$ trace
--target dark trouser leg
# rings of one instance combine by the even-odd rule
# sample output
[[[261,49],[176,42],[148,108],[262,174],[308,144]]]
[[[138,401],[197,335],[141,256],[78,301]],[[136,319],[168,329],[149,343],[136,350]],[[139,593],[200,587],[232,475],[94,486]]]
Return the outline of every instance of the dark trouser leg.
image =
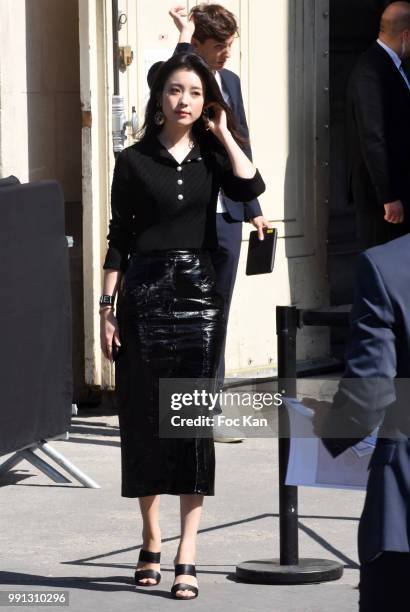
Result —
[[[227,213],[217,213],[217,234],[219,246],[218,250],[212,253],[212,262],[215,268],[218,291],[223,295],[225,303],[226,326],[227,326],[230,306],[237,273],[241,244],[242,234],[242,223],[237,221],[232,221]],[[222,348],[217,375],[218,384],[222,386],[225,376],[225,363],[224,354],[225,350],[226,330],[225,328],[225,337]]]
[[[359,590],[360,594],[359,603],[359,612],[389,612],[393,610],[396,612],[407,612],[410,608],[410,604],[408,583],[410,574],[410,553],[384,552],[372,562],[361,564]]]

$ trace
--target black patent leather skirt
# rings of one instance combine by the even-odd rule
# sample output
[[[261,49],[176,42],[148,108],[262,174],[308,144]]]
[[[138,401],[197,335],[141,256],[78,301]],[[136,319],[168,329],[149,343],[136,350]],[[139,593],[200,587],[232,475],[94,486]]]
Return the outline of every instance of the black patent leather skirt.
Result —
[[[215,458],[213,438],[163,438],[159,436],[159,378],[211,378],[215,376],[222,346],[225,327],[223,298],[216,290],[215,273],[208,252],[199,250],[167,250],[133,255],[128,267],[120,294],[117,315],[122,346],[116,358],[116,388],[121,439],[122,481],[122,496],[137,497],[159,494],[214,494]]]

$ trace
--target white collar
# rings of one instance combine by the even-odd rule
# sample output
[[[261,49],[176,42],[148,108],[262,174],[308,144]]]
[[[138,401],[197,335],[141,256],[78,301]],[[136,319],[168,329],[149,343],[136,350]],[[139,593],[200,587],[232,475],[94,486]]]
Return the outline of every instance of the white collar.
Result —
[[[383,42],[379,39],[377,39],[377,43],[386,51],[393,61],[398,69],[400,69],[402,62],[401,58],[400,58],[396,52]]]

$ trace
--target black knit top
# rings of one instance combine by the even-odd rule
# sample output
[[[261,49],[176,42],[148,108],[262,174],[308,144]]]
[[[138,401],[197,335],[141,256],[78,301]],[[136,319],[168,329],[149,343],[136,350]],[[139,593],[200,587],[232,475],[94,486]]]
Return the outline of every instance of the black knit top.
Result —
[[[265,191],[265,185],[258,171],[252,179],[245,179],[234,176],[228,156],[224,150],[208,151],[196,144],[180,165],[157,138],[141,141],[123,150],[117,158],[114,172],[111,195],[112,218],[110,222],[108,238],[109,246],[103,268],[126,270],[130,253],[170,249],[213,249],[217,247],[216,223],[216,209],[218,192],[221,188],[227,196],[233,200],[242,202],[252,200]]]

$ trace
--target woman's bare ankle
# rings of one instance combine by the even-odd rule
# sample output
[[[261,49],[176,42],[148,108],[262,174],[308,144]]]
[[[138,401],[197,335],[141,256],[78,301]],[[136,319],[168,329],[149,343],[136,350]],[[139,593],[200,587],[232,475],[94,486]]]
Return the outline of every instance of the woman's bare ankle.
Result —
[[[188,564],[195,564],[196,553],[196,549],[194,545],[188,545],[179,546],[174,559],[174,563],[177,564],[183,563]]]
[[[143,541],[142,549],[152,552],[160,552],[161,548],[161,536],[160,532],[154,533],[149,533],[149,534],[142,532],[142,543]]]

